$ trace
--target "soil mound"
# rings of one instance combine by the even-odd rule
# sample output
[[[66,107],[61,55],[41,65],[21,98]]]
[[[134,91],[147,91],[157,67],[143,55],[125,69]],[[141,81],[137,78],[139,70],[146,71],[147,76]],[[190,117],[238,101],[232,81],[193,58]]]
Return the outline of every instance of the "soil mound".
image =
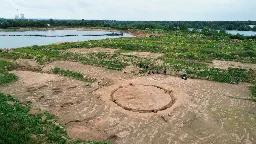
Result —
[[[172,91],[167,90],[161,87],[152,85],[135,85],[131,84],[127,86],[122,86],[112,92],[111,97],[113,102],[114,102],[119,106],[127,110],[135,112],[145,113],[149,113],[153,112],[157,113],[159,111],[164,110],[171,107],[174,104],[175,100],[173,96],[172,95]]]

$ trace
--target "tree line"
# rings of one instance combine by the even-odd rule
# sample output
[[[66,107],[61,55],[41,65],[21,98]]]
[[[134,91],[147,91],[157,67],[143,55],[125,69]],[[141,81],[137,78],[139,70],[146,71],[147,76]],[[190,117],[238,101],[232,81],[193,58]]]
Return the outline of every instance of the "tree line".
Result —
[[[0,28],[4,29],[8,28],[27,27],[37,27],[39,28],[52,26],[50,27],[108,27],[116,29],[124,30],[131,29],[138,29],[142,30],[149,29],[155,29],[174,30],[178,29],[183,30],[185,30],[189,28],[202,29],[205,27],[209,29],[219,30],[222,29],[228,30],[251,31],[256,31],[256,21],[126,21],[104,20],[83,20],[85,19],[79,20],[55,20],[51,19],[47,20],[34,20],[30,19],[24,20],[2,19],[0,19]]]

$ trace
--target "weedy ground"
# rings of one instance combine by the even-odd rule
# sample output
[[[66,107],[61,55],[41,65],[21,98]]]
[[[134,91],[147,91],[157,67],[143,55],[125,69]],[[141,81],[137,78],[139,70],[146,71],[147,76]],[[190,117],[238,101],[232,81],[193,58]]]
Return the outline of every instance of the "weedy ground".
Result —
[[[98,141],[108,141],[114,143],[122,143],[135,142],[136,139],[140,139],[142,143],[146,141],[150,143],[157,142],[153,139],[143,137],[139,138],[137,134],[147,133],[155,138],[164,133],[165,129],[174,133],[165,134],[161,142],[175,141],[180,142],[192,142],[206,143],[213,139],[217,142],[225,142],[224,136],[229,139],[236,138],[233,142],[241,142],[245,141],[256,142],[251,138],[246,139],[243,134],[237,132],[241,127],[235,129],[234,124],[241,124],[246,127],[250,135],[255,136],[254,131],[256,127],[252,123],[256,119],[251,109],[255,108],[256,94],[255,78],[256,74],[255,68],[256,60],[256,41],[248,39],[244,40],[232,40],[229,36],[219,34],[207,36],[197,32],[150,30],[145,32],[154,35],[150,37],[141,37],[95,40],[81,42],[56,44],[40,46],[34,46],[9,50],[5,49],[0,50],[0,79],[1,91],[12,94],[21,101],[29,102],[38,107],[60,116],[60,122],[64,122],[69,135],[75,139],[92,139]],[[148,118],[139,118],[130,113],[114,109],[93,92],[103,89],[107,91],[109,88],[131,80],[138,81],[173,85],[176,89],[180,89],[188,95],[190,104],[182,107],[173,112],[173,121],[161,116],[150,114]],[[71,142],[62,126],[58,124],[53,116],[48,113],[42,112],[33,115],[29,114],[30,107],[26,104],[18,101],[9,95],[1,94],[2,111],[1,122],[7,132],[2,142],[13,140],[22,143],[38,141],[47,142]],[[33,73],[25,67],[16,62],[20,59],[24,59],[37,62],[38,66]],[[240,62],[240,67],[231,65],[226,68],[214,67],[212,60]],[[101,51],[84,53],[72,52],[72,49],[91,49],[96,47],[114,49],[113,53]],[[34,87],[25,83],[29,73],[35,82]],[[208,121],[213,119],[221,129],[219,137],[217,130]],[[46,81],[36,77],[38,73],[44,73]],[[187,83],[179,77],[185,73],[188,79]],[[197,127],[202,124],[202,129],[196,129],[200,132],[192,131],[193,127]],[[208,135],[205,130],[211,128],[213,135]],[[142,131],[134,132],[142,126],[146,128]],[[56,81],[48,78],[55,78],[55,75],[59,75]],[[221,120],[225,124],[221,126],[217,119]],[[242,67],[245,63],[253,67]],[[20,128],[14,132],[12,126]],[[13,133],[23,134],[15,137]],[[165,124],[161,119],[168,123],[164,129]],[[178,122],[179,117],[183,123]],[[154,54],[160,54],[156,58]],[[250,117],[250,121],[244,120]],[[171,128],[171,125],[179,126]],[[153,129],[156,133],[150,133]],[[187,130],[193,134],[186,133]],[[232,130],[236,132],[230,134]],[[143,57],[145,53],[149,54]],[[67,77],[65,80],[62,76]]]

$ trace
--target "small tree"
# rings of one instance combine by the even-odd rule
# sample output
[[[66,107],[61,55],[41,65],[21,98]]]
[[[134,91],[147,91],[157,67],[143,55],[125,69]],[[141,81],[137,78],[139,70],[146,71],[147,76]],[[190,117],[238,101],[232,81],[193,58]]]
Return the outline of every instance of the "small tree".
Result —
[[[252,31],[256,31],[256,24],[252,29]]]
[[[6,28],[10,27],[10,25],[8,21],[6,20],[4,20],[1,24],[1,28]]]
[[[226,33],[227,35],[226,30],[227,29],[221,28],[219,32],[219,33],[225,35]]]

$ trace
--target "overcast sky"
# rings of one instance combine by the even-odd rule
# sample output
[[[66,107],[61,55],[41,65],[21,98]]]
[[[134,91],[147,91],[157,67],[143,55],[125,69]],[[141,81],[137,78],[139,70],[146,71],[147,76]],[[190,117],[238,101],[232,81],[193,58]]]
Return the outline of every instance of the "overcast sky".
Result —
[[[238,20],[256,20],[256,0],[1,0],[0,9],[0,18],[13,18],[17,13],[17,9],[19,9],[19,13],[24,13],[26,18],[37,18],[70,19],[74,19],[113,20],[149,20],[184,21],[193,21],[198,20],[209,21],[220,20],[218,21],[229,20],[235,21]]]

